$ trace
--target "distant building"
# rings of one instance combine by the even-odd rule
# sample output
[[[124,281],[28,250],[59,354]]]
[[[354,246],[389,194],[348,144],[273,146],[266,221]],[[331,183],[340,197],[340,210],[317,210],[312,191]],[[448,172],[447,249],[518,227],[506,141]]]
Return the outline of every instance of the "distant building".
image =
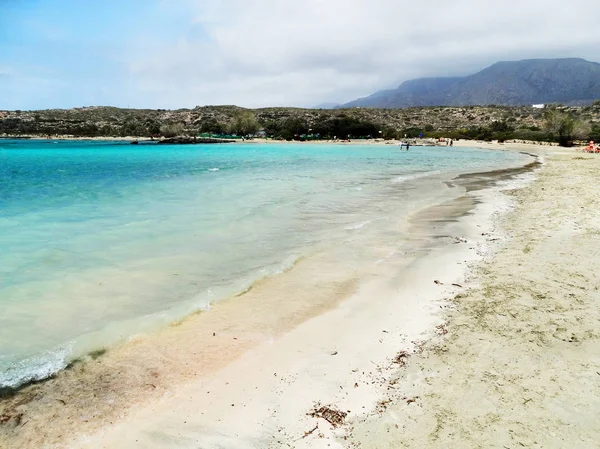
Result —
[[[545,107],[545,104],[533,104],[532,106],[533,108],[542,109]]]

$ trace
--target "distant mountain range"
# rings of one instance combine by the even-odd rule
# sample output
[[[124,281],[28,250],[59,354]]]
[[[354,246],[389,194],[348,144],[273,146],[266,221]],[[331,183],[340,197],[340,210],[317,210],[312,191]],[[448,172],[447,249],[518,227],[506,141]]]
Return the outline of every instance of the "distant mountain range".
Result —
[[[600,64],[576,58],[566,59],[536,59],[508,62],[499,62],[475,74],[463,77],[422,78],[404,82],[396,89],[379,91],[369,96],[338,106],[342,108],[359,107],[384,108],[396,108],[428,106],[508,105],[513,106],[546,103],[561,103],[571,105],[585,104],[600,99]]]

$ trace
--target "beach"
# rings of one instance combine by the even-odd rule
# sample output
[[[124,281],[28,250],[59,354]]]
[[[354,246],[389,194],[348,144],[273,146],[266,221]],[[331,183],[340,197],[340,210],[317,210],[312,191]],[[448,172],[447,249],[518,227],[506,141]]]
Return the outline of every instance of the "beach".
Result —
[[[77,364],[53,379],[27,388],[3,403],[0,443],[7,447],[226,447],[247,448],[278,447],[439,447],[451,443],[456,447],[515,447],[537,443],[542,447],[565,447],[562,438],[577,442],[576,447],[591,447],[598,435],[597,371],[598,335],[592,326],[598,320],[593,259],[582,265],[582,260],[598,257],[598,217],[592,212],[597,204],[593,176],[600,165],[596,159],[570,150],[513,145],[489,146],[498,149],[541,153],[545,164],[521,170],[459,177],[452,181],[465,187],[467,194],[414,210],[397,227],[396,234],[412,236],[402,256],[390,262],[391,253],[385,243],[372,249],[382,262],[373,266],[371,275],[349,276],[343,253],[321,253],[297,261],[280,275],[262,280],[241,295],[215,304],[208,313],[204,312]],[[557,415],[557,400],[564,411]]]
[[[399,377],[399,392],[385,411],[361,421],[353,428],[351,440],[361,447],[493,447],[596,448],[600,439],[600,403],[599,399],[600,348],[597,263],[600,252],[598,201],[596,178],[600,165],[598,158],[564,149],[546,155],[546,163],[534,182],[525,188],[509,193],[517,209],[499,221],[501,232],[493,244],[495,254],[493,258],[476,266],[469,281],[470,289],[454,298],[446,316],[445,335],[429,342]]]

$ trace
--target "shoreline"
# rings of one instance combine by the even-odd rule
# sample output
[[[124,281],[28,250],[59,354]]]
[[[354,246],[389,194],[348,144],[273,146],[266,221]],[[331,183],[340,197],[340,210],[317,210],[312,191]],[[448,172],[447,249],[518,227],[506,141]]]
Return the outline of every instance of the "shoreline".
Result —
[[[63,367],[48,374],[43,378],[39,378],[34,374],[26,381],[14,386],[0,386],[0,398],[9,397],[30,386],[44,382],[52,378],[64,370],[69,370],[74,366],[90,360],[94,360],[115,346],[119,346],[127,343],[127,338],[107,347],[90,349],[89,352],[78,352],[70,359],[66,359]],[[471,189],[462,179],[474,178],[476,183],[480,182],[480,178],[493,179],[504,177],[512,177],[535,168],[538,163],[537,160],[524,165],[512,166],[491,171],[457,174],[459,175],[449,175],[467,188],[468,193]],[[281,261],[281,270],[255,279],[243,289],[233,293],[227,297],[222,297],[219,301],[229,300],[245,295],[257,285],[265,282],[277,275],[284,274],[291,269],[306,256],[299,256],[293,261]],[[195,315],[207,312],[216,302],[205,308],[193,311],[180,316],[171,316],[170,321],[179,323]],[[156,332],[169,326],[165,320],[162,327],[154,328],[149,332]],[[452,188],[458,182],[442,182]],[[73,340],[69,343],[73,345],[78,344],[78,340]],[[538,157],[531,153],[522,153],[534,157]],[[415,210],[419,211],[424,206],[420,205]],[[52,350],[59,351],[60,347]],[[82,337],[86,337],[85,333]]]
[[[412,356],[419,354],[424,344],[436,334],[445,332],[445,322],[440,314],[447,306],[447,299],[463,291],[469,266],[479,261],[488,254],[487,231],[493,232],[493,214],[510,206],[505,201],[480,203],[474,194],[467,194],[420,211],[406,220],[413,236],[431,239],[433,244],[424,255],[411,260],[394,279],[372,280],[332,309],[305,322],[271,342],[248,351],[244,356],[200,382],[184,387],[149,407],[133,412],[123,423],[103,429],[93,437],[80,439],[71,447],[94,448],[125,448],[140,442],[146,447],[162,447],[167,440],[170,447],[186,447],[192,440],[204,447],[238,447],[242,448],[283,447],[305,448],[345,447],[351,426],[330,426],[325,420],[310,416],[324,406],[334,411],[346,414],[343,420],[353,421],[367,418],[385,407],[386,392],[395,387],[394,373]],[[481,192],[486,192],[491,181],[483,175]],[[398,291],[393,297],[388,296],[391,291]],[[386,288],[390,281],[394,288]],[[359,329],[355,335],[350,329]]]
[[[8,396],[28,386],[39,382],[43,382],[45,378],[52,377],[61,371],[88,359],[95,359],[99,353],[103,353],[109,348],[122,344],[127,341],[127,337],[115,339],[107,338],[109,342],[106,346],[100,346],[88,336],[103,333],[104,328],[96,331],[80,335],[60,345],[48,349],[48,353],[57,354],[51,359],[41,359],[37,364],[39,369],[26,372],[14,369],[12,373],[17,373],[11,376],[11,370],[6,371],[10,375],[0,378],[0,397]],[[139,332],[146,333],[156,331],[159,327],[167,327],[172,320],[179,322],[190,316],[203,311],[190,306],[184,312],[171,315],[165,318],[157,319],[161,325],[154,325],[148,320],[141,325],[147,330]],[[252,288],[252,282],[262,282],[263,278],[275,275],[280,271],[276,271],[270,275],[266,275],[251,279],[238,290],[231,290],[225,295],[220,295],[219,300],[226,299],[228,295],[241,296],[247,286]],[[288,271],[290,261],[286,259],[280,261],[280,268],[284,271]],[[120,334],[118,327],[111,327],[111,333]],[[508,163],[502,166],[510,167],[518,162]],[[30,361],[26,359],[22,365],[26,366]],[[462,172],[456,169],[454,174]],[[421,178],[420,173],[416,178]],[[416,197],[413,195],[413,203]],[[399,183],[404,182],[401,178]]]
[[[445,333],[432,338],[422,349],[420,356],[411,359],[397,375],[397,392],[391,392],[385,400],[390,402],[385,409],[366,418],[353,420],[346,440],[354,447],[373,449],[382,447],[431,448],[458,447],[493,447],[596,448],[600,437],[600,408],[598,376],[600,372],[600,335],[596,329],[600,314],[597,300],[600,287],[596,270],[600,249],[597,191],[591,185],[600,167],[600,161],[592,157],[578,157],[577,153],[559,150],[549,154],[547,163],[527,188],[507,191],[516,210],[496,220],[500,233],[489,238],[495,256],[474,266],[467,290],[452,299],[445,314]]]
[[[310,140],[306,141],[294,140],[289,141],[285,140],[268,138],[252,138],[254,139],[238,140],[233,142],[225,141],[221,143],[250,144],[314,144],[321,145],[325,144],[336,145],[392,145],[399,146],[403,139],[393,139],[385,140],[381,138],[366,139],[334,140]],[[38,140],[50,142],[54,140],[63,141],[100,141],[130,143],[134,141],[141,143],[157,143],[167,138],[159,139],[151,139],[147,137],[134,136],[114,137],[80,137],[63,135],[50,138],[42,136],[30,135],[32,136],[0,136],[0,141],[5,140]],[[453,141],[455,147],[475,147],[499,149],[503,149],[513,146],[527,147],[534,149],[559,148],[557,143],[551,142],[543,142],[507,141],[506,143],[490,142],[475,140],[458,139]],[[429,144],[437,139],[431,138],[411,138],[406,140],[414,141],[418,142],[413,146],[432,146]],[[434,146],[453,148],[451,146],[439,144]]]
[[[239,336],[232,338],[231,326],[227,322],[223,322],[222,329],[217,337],[219,341],[211,350],[211,354],[208,354],[209,358],[204,360],[201,364],[191,368],[185,382],[178,381],[174,383],[181,386],[176,388],[167,375],[162,379],[163,373],[158,370],[155,371],[151,366],[143,367],[141,371],[136,367],[137,371],[136,376],[141,376],[145,379],[146,391],[137,399],[139,404],[146,403],[150,406],[158,397],[166,395],[188,394],[190,388],[193,389],[198,387],[199,382],[195,380],[197,375],[209,382],[218,382],[218,379],[208,380],[211,378],[210,373],[206,371],[206,365],[210,363],[213,376],[216,368],[220,367],[219,373],[235,370],[234,366],[244,360],[250,360],[248,369],[252,368],[255,364],[252,358],[254,356],[262,351],[269,352],[269,346],[277,344],[285,347],[285,343],[278,343],[281,341],[291,340],[294,344],[307,339],[298,337],[295,339],[290,334],[297,332],[302,332],[298,329],[306,329],[320,320],[326,320],[326,317],[337,314],[346,307],[350,307],[350,302],[352,298],[357,297],[354,301],[358,308],[364,307],[364,292],[357,295],[357,289],[371,289],[375,292],[382,288],[375,282],[368,287],[360,287],[355,283],[342,279],[333,283],[323,292],[322,306],[314,307],[310,310],[298,311],[294,311],[288,320],[284,323],[274,323],[274,328],[266,334],[260,332],[257,334],[255,329],[258,323],[249,326],[251,330],[243,331],[241,327],[238,332],[232,333]],[[63,413],[65,408],[74,407],[69,413],[81,414],[81,410],[85,410],[85,401],[82,397],[80,405],[71,403],[68,391],[69,382],[64,382],[63,386],[60,385],[60,379],[70,375],[75,378],[85,370],[92,368],[96,365],[107,365],[94,375],[98,375],[102,381],[95,388],[93,384],[91,388],[99,394],[106,394],[105,388],[111,383],[118,380],[119,373],[125,367],[132,370],[134,366],[123,365],[122,361],[127,360],[127,349],[121,348],[115,351],[111,350],[106,357],[102,357],[96,361],[92,361],[82,364],[77,364],[71,368],[70,372],[64,375],[59,375],[56,379],[52,379],[39,385],[39,388],[35,385],[23,389],[27,400],[29,392],[39,396],[39,389],[45,389],[50,396],[57,396],[61,398],[53,400],[59,402],[48,403],[48,398],[43,399],[38,402],[37,406],[44,407],[50,407],[50,411],[37,409],[43,414],[35,418],[42,418],[49,414],[56,413],[56,408],[64,409],[58,413]],[[412,313],[421,314],[421,323],[415,323],[411,338],[417,338],[418,335],[428,332],[431,327],[431,316],[427,319],[423,317],[429,316],[422,311],[419,304],[415,303],[410,307],[414,308]],[[118,408],[118,401],[116,397],[111,397],[110,391],[108,391],[108,397],[104,398],[103,404],[98,411],[99,415],[96,417],[103,420],[110,420],[114,413],[113,409]],[[216,305],[212,311],[204,316],[216,317],[215,312],[221,311],[223,318],[228,317],[230,318],[239,304],[234,307],[235,301],[232,299]],[[434,296],[439,293],[437,283],[432,286],[426,287],[424,282],[423,287],[413,293],[418,297],[426,298],[430,295]],[[177,340],[176,336],[178,332],[188,332],[193,330],[184,322],[176,326],[177,330],[171,340],[173,342]],[[415,259],[405,267],[407,273],[411,271],[410,264],[415,263],[417,267],[411,269],[415,270],[414,275],[418,275],[423,269]],[[155,366],[159,366],[169,358],[165,353],[159,354],[154,358]],[[37,439],[28,439],[33,446],[42,442],[47,443],[45,436],[35,436],[29,435],[30,438],[39,438]],[[131,352],[143,348],[149,349],[147,345],[143,346],[143,342],[135,342],[128,347]],[[414,345],[406,342],[406,338],[402,338],[394,342],[394,346],[404,345],[409,351]],[[462,271],[460,269],[458,272],[448,275],[457,279],[457,283],[461,282]],[[259,286],[251,293],[260,299],[260,291],[264,284]],[[267,354],[262,356],[270,359],[258,365],[264,366],[275,361]],[[315,357],[319,358],[324,355],[320,353],[318,354],[313,354],[313,357],[304,357],[304,361],[312,361]],[[448,213],[448,205],[442,205],[438,213]],[[84,424],[80,424],[90,428],[92,434],[94,426],[88,426],[88,423],[94,419],[86,419]],[[94,423],[101,426],[99,428],[105,428],[109,425],[108,421]],[[331,350],[333,351],[326,354],[326,359],[331,359],[333,352],[337,352],[341,355],[342,351]],[[106,362],[113,356],[116,356],[116,366]],[[138,411],[125,409],[121,412],[137,415]],[[380,357],[389,358],[388,350],[384,349]],[[439,254],[441,261],[451,256],[445,254]],[[129,386],[134,389],[140,382],[139,377],[134,384]],[[28,403],[32,411],[35,410],[36,403]],[[476,203],[469,203],[468,208],[476,207]],[[54,442],[58,444],[64,444],[64,441],[55,440]],[[216,329],[215,323],[210,323],[211,329]],[[177,357],[183,357],[182,360],[189,354],[181,354]],[[60,405],[62,402],[69,403],[68,407]],[[26,441],[25,439],[19,447],[25,447]],[[102,380],[103,376],[111,379],[107,385],[106,378]],[[403,307],[407,305],[401,302],[397,306]],[[147,422],[147,419],[143,419],[137,423]],[[423,239],[432,238],[424,234]],[[29,428],[34,427],[35,423],[30,423]],[[431,217],[424,221],[431,223]],[[222,340],[223,333],[226,337],[226,341]],[[272,281],[266,280],[265,284],[277,281]],[[379,307],[387,307],[383,302]],[[238,319],[243,321],[238,311]],[[339,346],[343,345],[345,341],[340,341]],[[337,360],[343,359],[336,354]],[[235,381],[235,376],[232,375],[231,380]],[[278,360],[285,354],[282,354],[276,359]],[[459,207],[465,207],[465,204],[460,204]],[[318,327],[313,332],[319,332]],[[436,238],[445,238],[445,236],[440,236]],[[262,314],[269,314],[266,310]],[[256,373],[256,377],[260,377],[259,373]],[[19,418],[25,420],[27,416]],[[145,410],[145,407],[141,407],[140,410]],[[194,350],[199,350],[202,348],[198,347]],[[344,369],[339,371],[344,374]],[[319,388],[318,383],[314,388]],[[57,421],[56,426],[61,426]],[[451,221],[447,225],[452,226]],[[361,332],[365,330],[363,325]],[[450,266],[451,264],[446,263],[444,264]],[[203,344],[206,346],[206,339]],[[451,205],[449,209],[454,209]],[[469,249],[465,253],[470,253]],[[298,288],[303,288],[299,284]],[[210,331],[206,327],[205,331]],[[191,371],[195,371],[192,376]],[[196,390],[195,394],[200,394]],[[46,435],[49,439],[51,435]],[[290,327],[294,330],[289,331]],[[63,430],[68,431],[67,427]],[[164,348],[169,347],[166,344]],[[272,386],[266,386],[267,389]],[[136,399],[130,397],[127,399]],[[332,302],[331,298],[335,298]],[[372,391],[369,395],[373,395]],[[108,447],[114,447],[110,445]]]

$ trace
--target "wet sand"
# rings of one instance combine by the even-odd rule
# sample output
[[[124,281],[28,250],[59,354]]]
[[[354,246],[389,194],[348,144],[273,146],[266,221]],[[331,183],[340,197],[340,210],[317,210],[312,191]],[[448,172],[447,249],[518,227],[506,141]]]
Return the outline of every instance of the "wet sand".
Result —
[[[325,447],[348,435],[349,428],[331,429],[328,423],[305,415],[320,402],[345,410],[347,423],[369,417],[390,388],[388,377],[397,365],[392,362],[399,351],[414,353],[444,325],[446,300],[464,289],[467,264],[479,260],[486,252],[486,235],[493,227],[493,213],[508,206],[499,193],[485,201],[473,194],[425,210],[398,226],[398,235],[403,231],[412,236],[409,248],[392,262],[366,276],[351,277],[333,254],[316,254],[300,261],[287,273],[258,283],[244,295],[216,304],[210,312],[197,315],[150,336],[146,336],[99,355],[96,359],[79,362],[52,379],[22,389],[0,401],[0,447],[132,447],[135,442],[144,447],[270,447],[293,443],[295,447]],[[302,437],[318,423],[318,430]],[[386,248],[376,248],[386,258]]]

